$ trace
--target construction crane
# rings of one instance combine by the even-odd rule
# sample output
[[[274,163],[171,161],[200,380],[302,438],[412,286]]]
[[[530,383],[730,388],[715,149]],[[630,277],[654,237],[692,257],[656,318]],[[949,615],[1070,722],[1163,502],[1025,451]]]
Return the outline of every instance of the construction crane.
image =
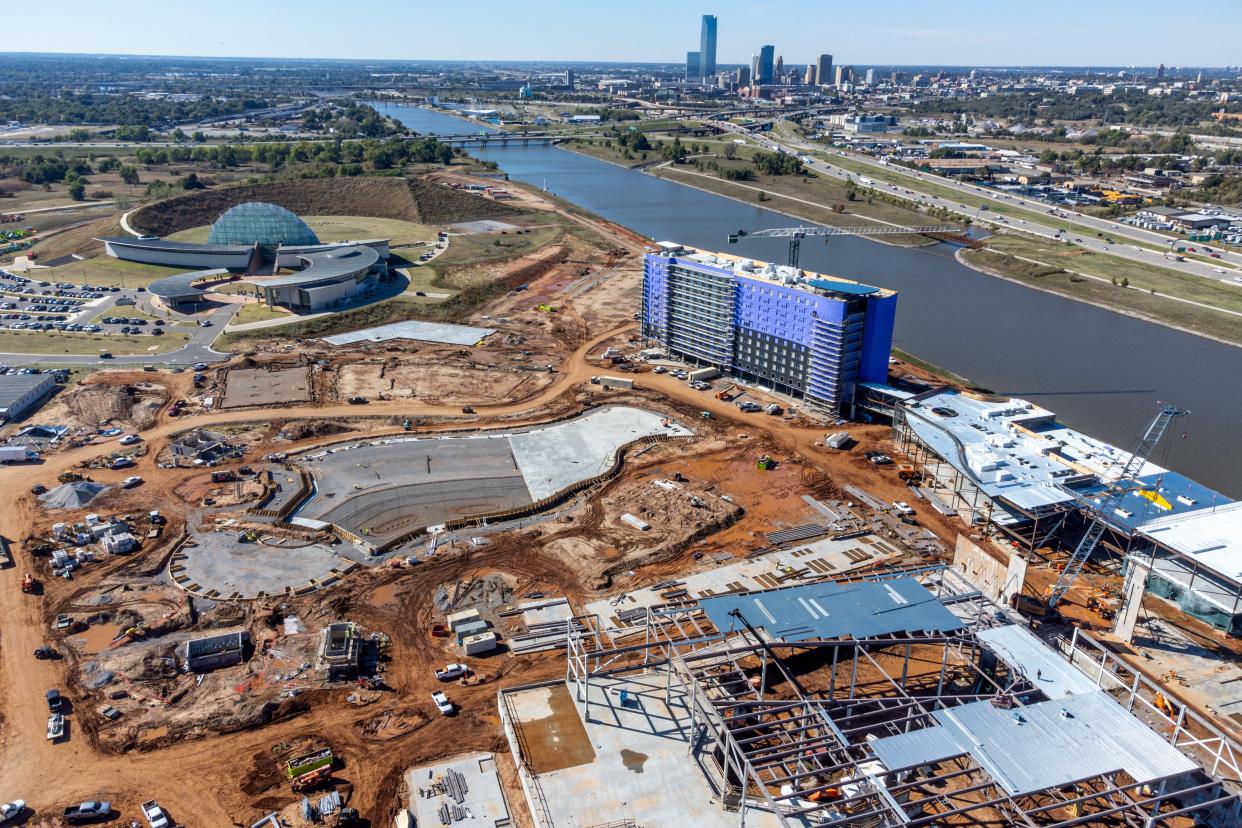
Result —
[[[949,225],[922,226],[876,225],[863,226],[833,227],[805,226],[767,229],[752,231],[740,229],[735,233],[728,236],[728,243],[736,244],[740,238],[748,237],[763,238],[789,238],[789,250],[788,263],[790,267],[798,268],[801,241],[807,237],[828,237],[841,235],[862,236],[923,234],[940,235],[959,235],[963,232],[961,228]]]
[[[1141,492],[1145,487],[1136,479],[1173,420],[1190,412],[1163,402],[1157,414],[1148,427],[1138,446],[1128,459],[1115,480],[1095,499],[1082,499],[1093,519],[1047,596],[1040,614],[1053,610],[1073,584],[1106,530],[1108,519],[1128,494]],[[1029,598],[1018,609],[1036,610]]]

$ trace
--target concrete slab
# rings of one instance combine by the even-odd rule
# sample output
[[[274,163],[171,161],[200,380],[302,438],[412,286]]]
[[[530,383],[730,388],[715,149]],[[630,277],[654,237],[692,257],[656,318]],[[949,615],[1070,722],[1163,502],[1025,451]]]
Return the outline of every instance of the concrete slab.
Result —
[[[533,781],[554,825],[600,825],[626,822],[651,828],[694,825],[700,828],[730,828],[737,824],[738,813],[727,811],[713,795],[699,764],[710,760],[703,754],[688,755],[689,715],[683,695],[675,689],[665,699],[664,676],[657,670],[646,676],[594,680],[589,690],[589,716],[583,703],[574,702],[595,754],[594,760],[548,772],[537,773]],[[780,823],[772,812],[748,808],[747,825],[774,828]],[[509,694],[521,728],[524,715],[521,695],[535,690]],[[619,701],[621,689],[635,698],[624,708]]]
[[[450,225],[451,229],[467,234],[477,234],[507,232],[512,232],[522,229],[518,226],[494,220],[477,220],[468,222],[462,222]]]
[[[178,575],[185,575],[185,580],[178,579],[184,586],[197,585],[195,592],[204,593],[213,590],[221,597],[227,598],[236,594],[243,598],[253,598],[260,592],[270,595],[283,594],[288,587],[294,590],[306,587],[312,579],[322,582],[333,577],[332,569],[342,570],[353,564],[331,547],[315,544],[291,548],[272,546],[261,543],[239,543],[231,532],[211,532],[192,535],[198,545],[184,548],[186,559],[178,562],[185,568]]]
[[[434,765],[417,767],[407,771],[406,780],[410,796],[409,810],[414,814],[416,826],[432,826],[442,824],[438,813],[443,805],[462,807],[466,815],[460,822],[473,826],[500,828],[511,825],[509,810],[497,772],[494,754],[481,752],[460,756]],[[446,776],[450,770],[460,774],[465,783],[465,797],[459,805],[443,788]]]
[[[411,320],[324,337],[323,341],[338,346],[367,341],[372,342],[381,342],[394,339],[406,339],[468,346],[472,346],[494,333],[495,329],[449,324],[415,321]]]
[[[616,616],[623,611],[669,602],[660,595],[670,589],[684,589],[690,598],[703,598],[730,592],[761,590],[798,583],[800,579],[781,580],[792,573],[805,573],[805,581],[850,571],[854,568],[872,566],[886,554],[875,546],[869,536],[841,540],[825,539],[739,561],[701,572],[686,575],[678,579],[675,587],[645,588],[585,604],[586,613],[598,615],[604,628],[615,631],[627,629]]]
[[[515,434],[510,440],[518,465],[534,500],[542,499],[579,481],[602,473],[611,466],[617,449],[634,440],[651,435],[690,436],[692,431],[672,423],[666,426],[662,415],[630,407],[610,407],[597,410],[577,419]]]
[[[222,408],[233,408],[247,406],[280,404],[309,401],[311,397],[310,368],[302,366],[274,370],[260,369],[233,369],[228,371]]]

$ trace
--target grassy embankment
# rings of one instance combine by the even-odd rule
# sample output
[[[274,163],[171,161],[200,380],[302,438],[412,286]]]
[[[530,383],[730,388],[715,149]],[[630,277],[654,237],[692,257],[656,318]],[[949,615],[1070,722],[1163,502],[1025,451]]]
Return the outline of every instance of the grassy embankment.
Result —
[[[336,333],[411,319],[441,322],[460,321],[488,301],[505,293],[508,287],[494,278],[494,265],[528,254],[559,240],[566,230],[555,215],[532,213],[530,222],[551,225],[535,227],[522,234],[493,234],[454,236],[448,249],[433,261],[409,270],[412,281],[406,293],[372,305],[272,329],[225,333],[213,346],[222,351],[254,340],[275,336],[285,339],[322,337]],[[415,290],[451,294],[451,298],[419,297],[408,295]]]
[[[868,226],[880,223],[903,225],[935,224],[941,221],[915,208],[912,202],[881,194],[870,194],[863,190],[855,190],[855,200],[850,200],[851,189],[847,182],[818,175],[770,175],[759,173],[751,160],[757,149],[742,145],[734,145],[735,159],[723,157],[725,142],[701,141],[696,143],[709,145],[714,154],[711,160],[722,170],[751,170],[756,178],[746,181],[732,181],[721,178],[715,170],[696,168],[692,165],[671,165],[652,168],[653,174],[739,200],[761,203],[766,207],[826,226]],[[931,240],[919,235],[895,235],[882,237],[887,242],[912,246],[932,244]]]
[[[990,238],[986,250],[966,251],[963,256],[968,263],[1006,278],[1110,309],[1140,316],[1242,346],[1242,287],[1169,270],[1158,266],[1128,261],[1067,245],[1041,241],[1018,235],[1003,234]]]

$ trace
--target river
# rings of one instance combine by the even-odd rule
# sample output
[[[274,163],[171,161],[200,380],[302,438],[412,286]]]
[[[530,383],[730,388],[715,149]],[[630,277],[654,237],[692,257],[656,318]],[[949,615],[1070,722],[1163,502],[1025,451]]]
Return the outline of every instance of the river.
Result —
[[[956,262],[953,247],[903,248],[842,236],[825,243],[809,240],[802,243],[801,264],[806,268],[900,291],[895,346],[1002,394],[1022,397],[1057,412],[1063,422],[1125,448],[1132,447],[1155,413],[1158,400],[1172,402],[1193,412],[1168,437],[1152,459],[1229,495],[1242,498],[1242,348],[1233,347],[980,274]],[[789,217],[554,147],[470,148],[473,156],[497,162],[510,177],[548,190],[610,220],[656,240],[671,240],[708,249],[724,249],[731,231],[794,225]],[[495,129],[418,107],[377,102],[376,107],[422,134],[460,134]],[[785,261],[788,243],[770,239],[744,239],[728,251],[762,260]]]

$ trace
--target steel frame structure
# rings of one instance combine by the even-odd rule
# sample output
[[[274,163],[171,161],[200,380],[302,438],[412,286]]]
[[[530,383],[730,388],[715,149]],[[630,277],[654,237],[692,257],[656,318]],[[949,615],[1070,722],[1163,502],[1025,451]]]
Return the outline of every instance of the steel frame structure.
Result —
[[[1176,818],[1202,816],[1217,824],[1242,824],[1242,802],[1237,781],[1242,775],[1242,747],[1200,715],[1181,705],[1171,718],[1156,703],[1157,686],[1081,631],[1052,643],[1058,653],[1204,769],[1192,779],[1133,780],[1120,770],[1027,794],[1011,796],[967,753],[927,767],[884,768],[868,740],[934,725],[933,712],[980,700],[1019,709],[1036,689],[1023,675],[1011,672],[975,634],[982,629],[1018,620],[981,594],[958,571],[937,565],[899,568],[831,580],[873,580],[914,575],[966,624],[954,633],[904,633],[864,639],[777,641],[736,613],[732,629],[718,629],[694,601],[649,607],[641,628],[631,629],[624,644],[604,634],[597,622],[568,631],[567,683],[590,721],[590,683],[597,678],[663,674],[666,703],[687,709],[688,754],[702,767],[708,785],[743,828],[757,809],[774,815],[783,828],[819,824],[862,826],[914,826],[1000,824],[1028,826],[1120,825],[1157,826]],[[790,661],[813,651],[832,669],[814,685]]]

